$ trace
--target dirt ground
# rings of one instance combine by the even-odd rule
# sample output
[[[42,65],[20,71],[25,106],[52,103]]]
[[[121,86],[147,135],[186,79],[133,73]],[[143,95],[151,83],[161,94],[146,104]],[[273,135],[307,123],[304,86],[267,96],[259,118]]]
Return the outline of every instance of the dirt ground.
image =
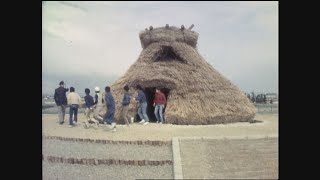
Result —
[[[236,178],[247,179],[278,179],[278,138],[263,138],[261,139],[214,139],[180,140],[181,164],[182,164],[183,178],[190,179],[190,178],[205,179],[232,179]]]
[[[151,123],[147,125],[143,125],[136,123],[132,124],[128,127],[125,125],[117,125],[117,132],[113,132],[106,126],[95,128],[93,126],[88,129],[84,129],[81,121],[85,118],[83,114],[79,114],[77,127],[68,128],[68,120],[62,125],[58,124],[58,114],[43,114],[42,119],[42,132],[43,136],[57,136],[79,138],[100,139],[126,141],[148,140],[171,141],[173,137],[195,138],[202,137],[212,138],[216,140],[202,139],[204,140],[180,140],[181,161],[184,178],[221,178],[243,178],[248,179],[252,178],[256,179],[260,178],[269,179],[278,177],[278,114],[264,113],[256,114],[255,120],[262,121],[258,123],[241,122],[229,124],[205,125],[183,125],[161,124]],[[100,167],[92,166],[79,166],[67,164],[55,164],[44,162],[43,166],[45,179],[80,179],[100,179],[110,178],[113,179],[128,179],[128,177],[141,178],[173,178],[172,166],[158,167],[153,169],[150,167],[126,167],[127,171],[120,171],[124,173],[119,176],[118,172],[125,167],[115,166]],[[61,148],[62,144],[67,142],[58,142],[57,148]],[[79,168],[84,168],[84,174],[79,174]],[[62,168],[66,168],[70,171],[57,171]],[[57,150],[53,153],[61,153],[61,150]],[[91,151],[96,151],[96,147]],[[92,144],[100,147],[101,145]],[[235,140],[239,138],[243,140]]]
[[[81,122],[84,118],[83,114],[79,114],[79,122],[77,126],[72,128],[68,128],[68,120],[62,125],[58,125],[58,115],[54,114],[43,114],[42,119],[42,134],[46,136],[58,136],[80,138],[102,139],[115,140],[156,140],[171,141],[172,137],[230,137],[267,137],[265,136],[274,137],[278,137],[278,114],[256,114],[255,120],[263,121],[260,123],[254,123],[242,122],[227,124],[205,125],[183,125],[161,124],[151,123],[147,125],[143,125],[136,123],[132,124],[128,127],[125,125],[117,125],[117,132],[113,133],[108,129],[110,128],[104,126],[97,128],[91,127],[88,129],[84,129]]]

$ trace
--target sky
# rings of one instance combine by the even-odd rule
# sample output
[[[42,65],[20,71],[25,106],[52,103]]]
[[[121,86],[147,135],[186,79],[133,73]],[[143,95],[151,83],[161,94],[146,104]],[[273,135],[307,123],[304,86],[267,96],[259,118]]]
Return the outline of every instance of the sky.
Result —
[[[278,47],[278,2],[274,1],[257,2],[253,1],[230,2],[226,1],[192,1],[178,1],[174,2],[156,1],[123,2],[101,1],[58,1],[42,1],[42,92],[52,94],[61,80],[65,81],[68,87],[73,86],[81,92],[87,87],[93,90],[96,85],[103,89],[106,85],[110,85],[118,78],[122,76],[137,59],[142,50],[139,36],[139,32],[150,26],[159,27],[167,24],[179,27],[183,25],[187,27],[194,23],[193,31],[199,32],[197,48],[200,54],[220,73],[245,92],[258,92],[263,93],[274,92],[278,93]]]

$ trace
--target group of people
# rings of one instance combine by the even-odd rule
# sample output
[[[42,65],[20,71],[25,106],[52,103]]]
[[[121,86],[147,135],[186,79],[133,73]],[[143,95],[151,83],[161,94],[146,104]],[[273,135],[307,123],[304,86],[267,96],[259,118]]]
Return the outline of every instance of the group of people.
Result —
[[[105,86],[105,91],[100,95],[100,88],[95,86],[95,94],[94,99],[90,94],[90,89],[86,88],[84,93],[86,94],[84,98],[85,102],[85,113],[86,117],[84,121],[84,127],[88,128],[91,121],[98,127],[100,123],[109,124],[113,132],[117,131],[116,130],[116,124],[113,120],[115,112],[115,101],[112,94],[109,86]],[[69,90],[65,85],[63,81],[61,81],[58,88],[55,91],[54,96],[55,102],[58,107],[59,115],[59,123],[62,125],[64,122],[65,113],[65,109],[69,104],[69,126],[70,128],[77,125],[78,121],[77,116],[79,107],[82,103],[81,102],[81,98],[78,93],[76,93],[74,87],[70,87],[70,92],[67,96],[66,94]],[[138,103],[138,107],[137,112],[141,120],[139,123],[146,125],[150,122],[146,111],[148,106],[146,96],[141,85],[137,85],[136,88],[138,91],[138,95],[135,99]],[[164,123],[163,110],[166,104],[166,98],[165,96],[157,86],[153,105],[155,108],[154,112],[158,123]],[[124,91],[122,101],[121,118],[123,118],[126,124],[129,126],[128,114],[131,97],[129,93],[129,86],[127,85],[123,87]],[[106,113],[103,114],[105,106],[106,108]]]

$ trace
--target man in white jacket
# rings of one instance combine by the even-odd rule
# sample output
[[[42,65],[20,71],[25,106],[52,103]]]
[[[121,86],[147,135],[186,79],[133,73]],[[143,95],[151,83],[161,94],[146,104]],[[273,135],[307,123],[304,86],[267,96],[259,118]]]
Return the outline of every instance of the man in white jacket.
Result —
[[[103,123],[103,113],[105,104],[104,100],[104,96],[100,94],[100,89],[99,87],[95,87],[95,102],[94,101],[95,106],[94,115],[94,119],[98,120],[99,122]]]
[[[69,114],[70,114],[69,125],[70,128],[77,124],[77,119],[78,109],[81,104],[81,98],[78,93],[75,92],[75,88],[74,87],[70,87],[70,92],[67,96],[68,104],[70,105]]]

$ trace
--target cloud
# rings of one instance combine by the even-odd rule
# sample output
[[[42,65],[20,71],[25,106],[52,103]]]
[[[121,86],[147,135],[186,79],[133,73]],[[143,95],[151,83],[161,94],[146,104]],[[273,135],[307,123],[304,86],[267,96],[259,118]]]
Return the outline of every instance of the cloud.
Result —
[[[43,11],[42,15],[43,21],[42,33],[43,37],[43,72],[51,74],[71,75],[75,77],[82,75],[89,76],[94,73],[104,76],[115,76],[120,77],[137,59],[142,50],[138,33],[151,25],[156,27],[168,24],[178,26],[183,25],[187,26],[196,25],[193,29],[199,33],[198,48],[199,52],[221,73],[238,84],[243,89],[256,89],[273,85],[272,89],[277,89],[277,85],[270,83],[268,85],[251,83],[247,82],[258,82],[262,79],[267,82],[277,82],[278,75],[273,72],[278,68],[278,2],[272,2],[157,2],[142,2],[82,1],[80,2],[49,2],[43,3]],[[270,70],[262,73],[262,69],[267,66]],[[269,71],[273,74],[268,77]]]
[[[87,9],[76,4],[73,4],[76,2],[70,3],[72,2],[66,2],[60,1],[62,2],[58,2],[64,5],[69,6],[74,8],[79,9],[86,12],[89,11]]]

